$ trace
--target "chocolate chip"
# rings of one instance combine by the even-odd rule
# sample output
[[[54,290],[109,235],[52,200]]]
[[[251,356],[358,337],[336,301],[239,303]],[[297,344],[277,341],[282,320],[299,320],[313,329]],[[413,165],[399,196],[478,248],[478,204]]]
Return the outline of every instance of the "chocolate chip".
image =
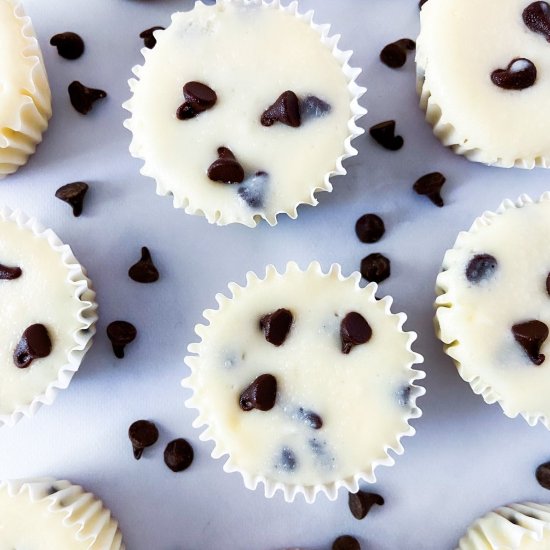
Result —
[[[368,243],[374,243],[379,241],[385,233],[385,226],[383,220],[375,214],[370,213],[362,216],[356,221],[355,229],[357,236],[361,242]]]
[[[399,68],[403,66],[407,59],[407,52],[412,51],[417,47],[414,41],[410,39],[402,39],[389,44],[384,47],[380,53],[380,60],[386,65],[391,68]]]
[[[498,265],[498,263],[495,257],[489,254],[477,254],[468,263],[465,273],[467,280],[475,284],[476,284],[489,279],[494,275]]]
[[[421,177],[414,183],[413,188],[417,194],[427,196],[437,207],[444,207],[444,202],[441,196],[440,191],[446,180],[446,178],[439,172],[432,172]]]
[[[538,482],[543,488],[550,490],[550,461],[542,464],[537,467],[535,475]]]
[[[361,520],[365,518],[373,505],[384,505],[384,499],[379,494],[361,491],[356,492],[358,493],[348,493],[348,502],[349,508],[352,514],[356,519]]]
[[[411,386],[404,386],[398,393],[398,401],[401,406],[405,406],[409,405],[412,388]]]
[[[55,197],[69,204],[72,208],[74,217],[78,217],[82,214],[84,201],[85,196],[89,188],[88,184],[84,182],[74,182],[62,186],[55,192]]]
[[[422,9],[423,5],[429,0],[419,0],[419,9]]]
[[[402,136],[395,136],[395,128],[396,124],[394,120],[388,120],[375,125],[370,128],[369,132],[372,138],[384,148],[393,151],[400,150],[404,143],[404,140]]]
[[[340,330],[342,349],[343,354],[349,354],[354,346],[360,345],[368,342],[372,335],[372,330],[368,322],[360,313],[354,312],[349,312],[344,318],[341,323]]]
[[[194,456],[194,452],[192,447],[188,441],[182,438],[179,438],[169,442],[164,452],[164,460],[166,465],[174,472],[184,471],[192,464]]]
[[[550,273],[549,273],[546,280],[546,290],[548,295],[550,295]]]
[[[300,101],[300,109],[301,119],[305,120],[313,118],[319,118],[323,117],[327,115],[331,112],[332,108],[330,104],[315,96],[309,95],[304,99]]]
[[[282,345],[286,339],[290,331],[293,321],[293,315],[288,309],[280,308],[274,312],[263,316],[260,320],[259,324],[261,330],[263,330],[266,340],[270,343],[276,346]]]
[[[26,329],[17,345],[13,355],[13,359],[16,367],[21,368],[26,368],[30,366],[33,360],[47,357],[50,353],[52,348],[52,344],[46,327],[42,324],[33,324]]]
[[[512,332],[516,341],[520,344],[534,364],[538,366],[542,364],[545,359],[545,355],[540,353],[541,346],[547,338],[549,333],[549,330],[546,324],[537,320],[532,320],[527,322],[514,325],[512,328]]]
[[[362,275],[367,281],[379,283],[383,281],[389,277],[391,273],[391,262],[387,257],[379,253],[373,253],[364,258],[361,263],[360,271]]]
[[[277,391],[277,380],[272,374],[262,374],[255,379],[248,387],[243,390],[239,398],[239,402],[240,408],[244,411],[249,411],[253,409],[264,411],[270,411],[274,406],[276,401]]]
[[[550,5],[544,1],[537,1],[532,3],[524,9],[522,16],[525,24],[531,31],[541,34],[545,37],[548,42],[550,42]]]
[[[263,207],[264,193],[270,176],[265,171],[258,171],[253,176],[246,179],[238,189],[238,196],[242,199],[252,208],[259,208]]]
[[[145,30],[140,33],[139,37],[143,39],[145,48],[152,49],[155,47],[157,41],[153,33],[157,30],[165,30],[165,28],[161,26],[154,26]]]
[[[361,550],[361,547],[358,541],[355,537],[348,535],[344,535],[339,537],[333,542],[332,546],[332,550]]]
[[[151,283],[156,282],[159,278],[159,273],[153,262],[149,249],[146,247],[142,247],[141,252],[141,259],[136,263],[130,267],[128,273],[130,278],[135,281],[141,283]]]
[[[537,70],[534,64],[529,60],[525,58],[514,58],[508,65],[506,69],[497,69],[491,73],[491,79],[494,84],[499,87],[508,90],[522,90],[531,86],[535,83],[537,76]]]
[[[70,60],[78,59],[83,53],[85,49],[84,41],[82,39],[79,35],[73,32],[65,32],[54,35],[50,40],[50,44],[56,47],[59,55],[64,58]]]
[[[298,410],[298,418],[304,422],[308,426],[316,430],[321,429],[323,425],[323,421],[321,417],[316,413],[310,410],[306,410],[301,407]]]
[[[78,81],[74,81],[69,85],[68,89],[70,101],[76,111],[84,115],[88,114],[92,109],[95,101],[105,98],[108,94],[104,91],[99,89],[89,88]]]
[[[145,448],[152,446],[157,442],[159,435],[158,429],[153,422],[145,420],[139,420],[131,424],[128,431],[128,435],[131,442],[132,443],[133,453],[136,460],[140,459]]]
[[[186,101],[178,108],[176,115],[179,120],[187,120],[192,118],[213,107],[217,101],[217,95],[215,91],[208,86],[200,82],[192,81],[185,84],[183,88],[184,97]]]
[[[269,127],[278,122],[293,127],[299,127],[301,123],[300,103],[296,94],[292,91],[285,91],[269,108],[265,110],[261,117],[261,124],[264,126]]]
[[[282,470],[287,471],[295,471],[297,464],[297,460],[295,455],[293,451],[287,447],[284,447],[281,452],[281,455],[279,463]]]
[[[0,280],[13,280],[19,278],[22,274],[21,268],[17,267],[11,267],[0,264]]]
[[[115,321],[109,324],[107,328],[107,335],[111,342],[115,356],[120,359],[124,358],[124,348],[136,338],[137,332],[135,326],[128,322],[118,320],[120,321]]]
[[[244,170],[240,163],[236,159],[231,150],[226,147],[221,147],[217,149],[219,158],[212,163],[207,170],[207,174],[210,180],[221,183],[230,184],[239,184],[243,182],[244,178]]]

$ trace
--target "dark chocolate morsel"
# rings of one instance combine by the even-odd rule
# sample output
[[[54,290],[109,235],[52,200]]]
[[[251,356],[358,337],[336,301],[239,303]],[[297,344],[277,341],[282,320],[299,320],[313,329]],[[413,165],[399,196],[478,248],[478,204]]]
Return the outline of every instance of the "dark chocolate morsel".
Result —
[[[542,364],[545,359],[545,355],[540,353],[541,346],[547,338],[549,333],[548,325],[538,320],[532,320],[524,323],[517,324],[512,327],[512,332],[516,341],[518,342],[525,351],[533,363],[538,366]]]
[[[415,49],[416,45],[414,41],[410,39],[402,39],[389,44],[384,47],[380,53],[380,60],[386,65],[391,68],[399,68],[403,66],[407,59],[407,52]]]
[[[68,89],[70,101],[75,110],[81,114],[86,115],[91,111],[96,101],[105,98],[108,94],[104,91],[99,89],[89,88],[78,81],[74,81],[69,85]]]
[[[393,151],[400,150],[404,143],[404,140],[402,136],[395,136],[395,128],[396,124],[394,120],[388,120],[375,125],[370,128],[369,132],[372,138],[384,148]]]
[[[272,374],[262,374],[255,379],[248,387],[244,389],[240,395],[239,400],[240,408],[244,411],[248,411],[255,409],[262,411],[270,411],[274,406],[276,401],[277,391],[277,380]]]
[[[55,197],[69,204],[72,208],[74,217],[78,217],[82,214],[84,201],[85,196],[89,188],[88,184],[84,182],[74,182],[62,186],[55,192]]]
[[[244,180],[244,170],[240,163],[237,161],[235,156],[229,148],[225,147],[219,147],[217,152],[219,158],[210,165],[207,171],[208,178],[213,181],[228,184],[241,184]]]
[[[389,277],[391,273],[391,262],[387,257],[379,253],[373,253],[364,258],[361,262],[360,271],[362,275],[367,281],[379,283],[383,281]]]
[[[301,123],[300,103],[298,97],[294,92],[289,90],[282,93],[274,103],[264,111],[261,117],[261,124],[268,127],[277,122],[293,127],[299,127]]]
[[[11,267],[0,264],[0,280],[13,280],[19,278],[22,274],[22,269],[18,267]]]
[[[164,452],[164,460],[166,465],[174,472],[178,472],[186,470],[192,464],[194,456],[194,452],[192,447],[188,441],[182,438],[178,438],[168,443]]]
[[[136,338],[137,332],[135,326],[128,322],[119,320],[109,324],[107,328],[107,333],[108,337],[111,342],[115,356],[120,359],[124,358],[124,348]]]
[[[429,0],[419,0],[419,9],[422,9],[423,5]]]
[[[342,535],[335,540],[332,545],[332,550],[361,550],[361,546],[356,538],[350,535]]]
[[[280,466],[282,470],[287,471],[292,471],[296,469],[297,464],[297,460],[295,455],[293,451],[287,447],[284,447],[281,452],[280,462]]]
[[[146,247],[142,247],[141,252],[141,257],[139,261],[130,267],[128,273],[130,278],[135,281],[141,283],[153,283],[159,279],[159,273],[153,262],[149,249]]]
[[[186,120],[192,118],[205,111],[213,107],[217,101],[217,95],[215,91],[205,84],[196,81],[192,81],[185,84],[183,88],[184,97],[186,101],[179,107],[176,113],[177,118],[181,120]]]
[[[361,520],[365,518],[373,505],[384,505],[384,498],[379,494],[361,491],[356,492],[358,493],[348,493],[348,502],[349,508],[352,514],[356,519]]]
[[[535,1],[528,5],[524,10],[522,15],[525,25],[532,31],[543,35],[549,43],[550,41],[550,5],[544,1]]]
[[[331,112],[332,108],[330,104],[319,98],[313,95],[309,95],[304,99],[300,101],[300,110],[302,121],[311,118],[319,118],[323,117],[327,115]]]
[[[247,203],[250,208],[259,208],[263,207],[265,189],[269,179],[269,175],[264,171],[258,171],[251,177],[244,180],[242,184],[238,189],[238,196]]]
[[[138,420],[131,424],[128,431],[129,438],[132,444],[134,456],[138,461],[141,457],[144,449],[153,445],[157,442],[159,435],[158,429],[153,422],[145,420]]]
[[[298,411],[298,417],[307,425],[313,429],[317,430],[322,428],[323,424],[322,418],[316,413],[310,410],[305,410],[304,408],[300,407]]]
[[[508,90],[522,90],[531,86],[535,83],[537,76],[537,70],[534,64],[529,60],[525,58],[514,58],[508,65],[506,69],[497,69],[491,73],[491,79],[494,84],[499,87]]]
[[[414,183],[413,188],[417,194],[427,196],[437,207],[444,207],[444,202],[441,196],[440,191],[446,180],[446,178],[439,172],[432,172],[434,173],[429,173],[421,177]]]
[[[546,280],[546,290],[548,295],[550,295],[550,273],[549,273]]]
[[[375,214],[370,213],[362,216],[356,221],[355,229],[357,236],[361,242],[368,243],[374,243],[379,241],[385,233],[385,226],[383,220]]]
[[[270,343],[276,346],[282,345],[286,339],[290,331],[293,321],[293,315],[288,309],[280,308],[274,312],[263,316],[260,320],[259,324],[261,330],[263,330],[266,340]]]
[[[543,488],[550,490],[550,461],[542,464],[537,467],[535,475],[538,482]]]
[[[354,312],[349,312],[344,318],[341,323],[340,330],[342,349],[343,354],[349,354],[354,346],[360,345],[368,342],[372,336],[372,330],[368,322],[360,313]]]
[[[16,347],[13,356],[15,366],[19,368],[26,368],[30,366],[33,360],[46,357],[51,353],[52,343],[47,330],[43,324],[33,324],[26,329]]]
[[[495,257],[489,254],[477,254],[471,259],[466,268],[465,272],[467,280],[473,283],[479,283],[484,280],[490,279],[494,274],[498,266],[498,263]]]
[[[82,39],[79,35],[73,32],[65,32],[54,35],[50,40],[50,44],[56,47],[59,55],[64,58],[70,60],[78,59],[83,53],[85,49],[84,41]]]
[[[156,39],[153,33],[157,30],[165,30],[165,28],[161,26],[154,26],[145,30],[140,33],[139,37],[143,39],[145,48],[152,49],[156,46]]]

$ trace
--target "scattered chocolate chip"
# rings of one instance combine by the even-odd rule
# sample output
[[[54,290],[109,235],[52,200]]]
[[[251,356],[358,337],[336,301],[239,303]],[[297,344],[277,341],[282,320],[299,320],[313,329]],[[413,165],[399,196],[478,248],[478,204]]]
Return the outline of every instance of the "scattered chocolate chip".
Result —
[[[535,475],[538,482],[543,488],[550,490],[550,461],[542,464],[537,467]]]
[[[332,550],[361,550],[361,547],[358,541],[355,537],[348,535],[344,535],[339,537],[333,542],[332,546]]]
[[[373,505],[384,505],[384,498],[379,494],[361,491],[356,492],[358,493],[348,493],[348,502],[349,508],[352,514],[356,519],[361,520],[365,518]]]
[[[228,184],[239,184],[243,182],[245,176],[243,167],[241,165],[236,159],[231,150],[225,147],[220,147],[218,150],[218,159],[213,162],[208,168],[207,173],[209,179],[216,182]]]
[[[261,330],[263,330],[266,340],[270,343],[276,346],[282,345],[286,339],[290,331],[293,321],[293,315],[288,309],[280,308],[274,312],[263,316],[260,320],[259,324]]]
[[[258,171],[251,177],[244,180],[242,184],[238,189],[238,196],[242,199],[252,208],[259,208],[263,207],[264,194],[270,176],[265,171]]]
[[[407,52],[415,50],[416,46],[415,42],[410,39],[402,39],[389,44],[384,47],[380,53],[380,60],[386,65],[391,68],[399,68],[403,66],[407,59]]]
[[[413,188],[417,194],[427,196],[437,207],[444,207],[444,202],[441,196],[440,191],[446,180],[446,178],[439,172],[432,172],[421,177],[414,183]]]
[[[240,395],[239,400],[240,408],[244,411],[248,411],[255,409],[262,411],[270,411],[274,406],[276,401],[277,391],[277,380],[272,374],[262,374],[255,379],[248,387],[244,389]]]
[[[177,109],[176,115],[179,120],[187,120],[192,118],[213,107],[217,101],[217,95],[215,91],[203,83],[192,81],[185,84],[183,88],[184,97],[186,101]]]
[[[261,117],[261,125],[268,127],[277,122],[293,127],[299,127],[301,123],[300,103],[296,94],[291,91],[285,91],[269,108],[265,110]]]
[[[149,249],[146,247],[142,247],[141,252],[141,259],[136,263],[130,267],[128,273],[130,278],[135,281],[141,283],[151,283],[156,282],[159,278],[159,273],[153,262]]]
[[[465,273],[467,280],[475,284],[476,284],[489,279],[494,275],[498,266],[498,263],[495,257],[489,254],[477,254],[468,263]]]
[[[115,356],[120,359],[124,358],[124,348],[136,338],[137,332],[135,326],[128,322],[118,320],[120,321],[115,321],[109,324],[107,328],[107,335],[111,342]]]
[[[55,197],[69,204],[72,208],[74,217],[78,217],[82,214],[84,201],[85,196],[89,188],[88,184],[84,182],[74,182],[62,186],[55,192]]]
[[[422,9],[423,5],[429,0],[419,0],[419,9]]]
[[[54,35],[50,40],[50,44],[56,47],[59,55],[64,58],[70,60],[78,59],[83,53],[85,49],[84,41],[82,39],[79,35],[73,32],[65,32]]]
[[[315,96],[309,95],[304,99],[300,101],[300,108],[301,120],[306,120],[312,118],[319,118],[323,117],[327,115],[331,112],[332,108],[330,104]]]
[[[284,447],[281,452],[280,462],[279,463],[282,470],[287,471],[292,471],[296,469],[297,464],[297,460],[295,455],[293,451],[287,447]]]
[[[192,447],[188,441],[182,438],[179,438],[169,442],[164,452],[164,460],[166,465],[174,472],[184,471],[192,464],[194,456],[194,452]]]
[[[345,354],[349,354],[354,346],[360,345],[368,342],[372,335],[372,330],[366,319],[359,313],[354,312],[349,312],[344,318],[341,323],[340,330],[340,334],[342,346],[342,352]]]
[[[306,410],[301,407],[298,410],[298,415],[299,419],[303,421],[306,425],[316,430],[321,429],[323,425],[323,421],[321,417],[316,413],[310,410]]]
[[[372,138],[384,148],[392,151],[396,151],[402,148],[404,141],[403,137],[395,134],[395,128],[396,124],[394,120],[388,120],[375,125],[370,128],[369,132]]]
[[[19,278],[22,274],[21,268],[17,267],[11,267],[0,264],[0,280],[13,280]]]
[[[140,33],[139,37],[143,39],[145,48],[152,49],[156,46],[156,39],[153,33],[157,30],[165,30],[165,28],[161,26],[154,26],[145,30]]]
[[[532,3],[524,9],[522,16],[525,24],[531,31],[541,34],[545,37],[548,42],[550,42],[550,5],[544,1],[537,1]]]
[[[52,347],[51,339],[45,326],[41,324],[33,324],[26,329],[17,345],[13,355],[13,359],[16,367],[21,368],[26,368],[30,366],[33,360],[46,357],[50,354]]]
[[[73,81],[68,88],[69,95],[71,103],[77,112],[84,115],[88,114],[92,109],[95,101],[105,98],[108,94],[104,91],[99,89],[88,88],[78,81]]]
[[[145,448],[152,446],[157,442],[159,435],[158,429],[153,422],[145,420],[139,420],[131,424],[128,431],[128,435],[133,447],[133,453],[136,460],[140,459]]]
[[[534,364],[538,366],[542,364],[545,359],[545,355],[540,353],[541,346],[547,338],[549,333],[549,330],[546,324],[537,320],[533,320],[523,323],[512,326],[512,332],[516,341],[520,344]]]
[[[508,90],[522,90],[531,86],[535,83],[537,76],[537,70],[534,64],[529,60],[525,58],[514,58],[509,64],[506,69],[497,69],[491,73],[491,79],[494,84],[499,87]]]
[[[361,242],[368,243],[374,243],[379,241],[385,233],[385,226],[383,220],[375,214],[370,213],[362,216],[356,221],[355,229],[357,236]]]
[[[550,294],[550,273],[549,273],[546,280],[546,289],[549,296]]]
[[[383,281],[389,277],[391,273],[391,262],[387,257],[379,253],[373,253],[364,258],[361,263],[360,271],[362,275],[367,281],[379,283]]]

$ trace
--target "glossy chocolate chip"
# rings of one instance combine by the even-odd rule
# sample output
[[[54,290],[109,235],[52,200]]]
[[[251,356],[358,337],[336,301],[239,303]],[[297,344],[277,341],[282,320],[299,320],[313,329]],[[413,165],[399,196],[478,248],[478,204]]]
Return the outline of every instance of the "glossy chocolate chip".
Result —
[[[364,258],[361,263],[360,270],[361,274],[367,281],[379,283],[387,279],[391,273],[391,262],[387,257],[379,253],[373,253]]]
[[[183,88],[184,97],[186,101],[178,108],[176,115],[179,120],[187,120],[192,118],[213,107],[217,101],[217,95],[215,91],[205,84],[196,81],[192,81],[185,84]]]
[[[340,333],[342,348],[341,347],[343,354],[349,354],[354,346],[367,343],[370,339],[372,335],[372,330],[368,322],[360,313],[354,312],[349,312],[341,322],[340,329]]]
[[[298,408],[298,418],[302,421],[308,426],[316,430],[321,429],[323,425],[323,421],[321,417],[316,413],[310,410],[307,410],[302,407]]]
[[[543,35],[549,43],[550,41],[550,5],[544,1],[537,1],[528,5],[524,10],[522,15],[525,25],[532,31]]]
[[[361,520],[365,518],[373,505],[384,505],[384,498],[379,494],[361,491],[356,492],[358,493],[348,493],[348,502],[349,508],[352,514],[356,519]]]
[[[538,466],[535,473],[538,483],[544,488],[550,490],[550,462],[546,462]]]
[[[146,247],[142,247],[140,260],[130,267],[128,273],[130,278],[135,281],[141,283],[151,283],[156,282],[159,278],[159,273],[153,262],[149,249]]]
[[[182,438],[178,438],[170,442],[166,447],[164,453],[164,460],[166,465],[174,472],[178,472],[186,470],[192,464],[194,456],[194,452],[192,447],[188,441]]]
[[[300,112],[302,121],[313,118],[319,118],[323,117],[327,115],[331,112],[332,108],[330,104],[319,98],[313,95],[309,95],[303,99],[300,103]]]
[[[497,69],[491,73],[491,79],[494,84],[499,87],[508,90],[522,90],[531,86],[535,83],[537,76],[537,70],[534,64],[529,60],[525,58],[514,58],[508,65],[506,69]]]
[[[136,338],[137,332],[135,326],[128,322],[119,320],[109,324],[107,328],[107,335],[112,344],[113,350],[116,357],[120,359],[124,358],[124,348]]]
[[[88,184],[84,182],[74,182],[62,186],[55,192],[55,197],[71,205],[74,217],[78,217],[82,214],[85,196],[89,188]]]
[[[165,30],[165,28],[161,26],[154,26],[145,30],[140,33],[139,37],[143,39],[144,45],[147,49],[153,49],[156,44],[156,39],[153,33],[157,30]]]
[[[384,47],[380,53],[380,60],[386,65],[391,68],[399,68],[403,66],[407,59],[407,52],[415,50],[416,46],[415,42],[410,39],[401,39],[397,41],[389,44]]]
[[[245,176],[243,167],[241,165],[236,159],[231,150],[226,147],[220,147],[218,150],[218,159],[213,162],[209,167],[207,171],[208,178],[213,181],[220,183],[231,184],[239,184],[243,182]]]
[[[279,464],[282,470],[287,471],[291,471],[295,470],[297,465],[297,461],[296,456],[292,450],[287,447],[284,447],[281,452]]]
[[[129,439],[132,443],[133,453],[136,460],[140,459],[145,448],[152,446],[157,442],[159,435],[158,429],[153,422],[145,420],[138,420],[130,425],[128,432]]]
[[[74,81],[69,85],[68,89],[70,101],[75,110],[81,114],[86,115],[91,111],[96,101],[104,98],[108,95],[105,91],[87,87],[78,81]]]
[[[261,117],[261,124],[267,127],[271,126],[277,122],[293,127],[299,127],[301,124],[300,102],[297,96],[294,92],[289,90],[280,95],[276,101],[269,107],[265,110]]]
[[[277,380],[272,374],[262,374],[255,379],[248,387],[244,389],[240,395],[239,400],[240,408],[244,411],[249,411],[253,409],[264,411],[269,411],[274,407],[277,395]]]
[[[429,173],[421,177],[414,183],[413,188],[417,194],[427,196],[436,206],[441,207],[445,205],[440,193],[442,187],[447,179],[439,172],[432,172],[434,173]]]
[[[550,273],[549,273],[546,280],[546,290],[548,295],[550,295]]]
[[[50,40],[50,44],[56,47],[59,55],[64,58],[70,60],[78,59],[84,53],[85,47],[84,42],[80,36],[73,32],[64,32],[54,35]]]
[[[477,284],[492,277],[495,273],[498,266],[498,263],[495,257],[489,254],[476,254],[469,262],[466,268],[465,274],[468,281],[472,283]]]
[[[22,269],[18,267],[11,267],[1,264],[0,265],[0,280],[14,280],[18,278],[22,275]]]
[[[400,150],[404,143],[403,137],[395,134],[395,129],[396,125],[395,120],[389,120],[377,124],[371,127],[369,131],[372,138],[384,148],[393,151]]]
[[[366,243],[374,243],[379,241],[385,233],[385,226],[383,220],[376,214],[369,213],[362,216],[357,220],[355,227],[355,231],[360,241]]]
[[[13,355],[13,359],[16,367],[21,368],[28,368],[34,360],[47,357],[51,353],[52,343],[47,330],[43,324],[33,324],[26,329],[16,347]]]
[[[538,366],[542,364],[545,359],[545,355],[540,353],[541,346],[548,337],[549,330],[546,324],[538,320],[532,320],[524,323],[517,324],[512,327],[512,332],[515,339],[525,351],[533,363]]]
[[[245,179],[238,189],[238,196],[247,203],[250,208],[262,208],[264,204],[264,196],[269,179],[269,175],[263,171],[258,171],[251,177]]]
[[[286,339],[291,329],[293,321],[293,315],[288,309],[280,308],[274,312],[263,316],[259,321],[260,329],[264,331],[265,338],[268,342],[276,346],[282,345]]]
[[[332,546],[332,550],[361,550],[361,546],[356,538],[350,535],[343,535],[334,540]]]

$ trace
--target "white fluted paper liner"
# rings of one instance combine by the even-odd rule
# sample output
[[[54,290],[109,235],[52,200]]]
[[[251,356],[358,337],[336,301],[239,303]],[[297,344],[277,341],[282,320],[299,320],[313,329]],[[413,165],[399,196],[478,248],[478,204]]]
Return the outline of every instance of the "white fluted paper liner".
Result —
[[[36,513],[44,520],[44,513],[48,514],[47,520],[52,526],[66,528],[80,548],[84,547],[90,550],[124,550],[121,533],[117,522],[112,516],[110,511],[104,507],[102,502],[92,494],[85,491],[82,487],[74,485],[67,481],[58,481],[52,478],[40,478],[38,479],[26,479],[0,482],[0,498],[3,494],[12,497],[26,497],[28,503],[37,507]],[[29,529],[32,529],[33,518],[26,507],[26,514],[21,521],[29,524]],[[2,540],[2,530],[0,530],[0,547]],[[41,540],[47,540],[46,532]],[[4,527],[9,532],[9,525]]]
[[[262,218],[272,226],[277,225],[277,217],[281,214],[286,214],[294,220],[298,215],[298,206],[303,205],[317,206],[316,192],[324,191],[331,192],[333,188],[331,180],[334,176],[346,175],[347,171],[343,165],[343,161],[357,155],[357,151],[352,145],[353,140],[364,133],[363,129],[356,122],[368,112],[359,103],[359,99],[367,92],[366,88],[359,86],[356,81],[362,70],[348,65],[354,51],[343,51],[338,48],[340,35],[329,36],[330,25],[320,25],[313,22],[314,12],[311,10],[303,14],[298,11],[298,1],[293,1],[285,7],[280,0],[218,0],[218,4],[260,5],[265,8],[285,11],[308,24],[318,33],[321,43],[329,48],[341,67],[348,82],[348,89],[351,99],[350,103],[351,115],[348,124],[349,134],[342,145],[343,152],[335,161],[335,168],[325,174],[322,181],[312,182],[310,197],[271,214],[250,211],[246,216],[235,218],[220,210],[208,208],[208,205],[195,203],[188,197],[183,196],[177,197],[170,186],[147,160],[147,155],[141,134],[141,127],[133,112],[133,102],[131,98],[122,105],[132,116],[124,122],[125,127],[132,132],[132,140],[130,146],[130,153],[144,162],[140,174],[156,179],[156,193],[161,196],[173,196],[173,204],[175,208],[183,208],[187,214],[204,216],[211,223],[222,225],[233,223],[240,223],[254,228]],[[132,69],[135,77],[128,81],[132,94],[140,84],[140,74],[142,66],[138,65]],[[211,9],[211,7],[197,0],[194,9]],[[143,48],[142,53],[146,62],[151,50]],[[162,30],[153,33],[157,39],[162,40]]]
[[[35,218],[30,218],[20,210],[13,211],[6,207],[0,207],[0,222],[11,222],[28,231],[37,238],[44,239],[55,252],[60,256],[67,273],[67,281],[73,289],[74,298],[80,305],[77,316],[78,327],[73,332],[74,345],[66,358],[66,363],[59,366],[57,379],[52,381],[43,393],[36,395],[30,403],[20,406],[10,414],[0,414],[0,427],[5,425],[12,426],[24,416],[32,417],[43,404],[48,405],[52,404],[59,390],[66,389],[89,348],[91,347],[97,319],[97,305],[95,301],[95,293],[83,267],[78,262],[69,246],[63,243],[51,229],[45,229]]]
[[[20,30],[20,38],[24,45],[21,50],[15,40],[9,44],[2,44],[2,39],[11,40],[11,35],[0,37],[0,43],[3,50],[2,58],[6,58],[10,54],[14,56],[13,66],[18,67],[19,73],[16,80],[0,84],[5,89],[0,96],[9,94],[11,102],[7,103],[3,97],[4,107],[0,116],[0,178],[12,173],[27,162],[28,158],[35,150],[36,146],[42,139],[42,133],[46,130],[51,113],[51,94],[39,44],[36,38],[30,18],[26,16],[21,3],[17,0],[0,0],[5,5],[0,7],[10,11],[16,25]]]
[[[466,534],[459,542],[457,550],[520,550],[524,548],[531,550],[537,548],[542,550],[550,547],[550,505],[528,502],[503,506],[491,512],[471,525]]]
[[[442,270],[436,279],[436,293],[437,297],[435,303],[436,313],[434,321],[437,336],[443,343],[445,352],[452,358],[461,377],[470,384],[474,393],[481,395],[487,404],[498,403],[507,417],[514,418],[520,415],[532,426],[540,422],[550,430],[550,418],[544,414],[521,410],[507,402],[495,388],[476,371],[475,366],[467,366],[467,352],[453,333],[452,325],[453,307],[455,301],[450,282],[449,266],[453,264],[458,251],[463,248],[465,238],[468,234],[475,233],[492,224],[494,219],[504,214],[506,211],[536,204],[528,195],[522,194],[516,202],[506,199],[495,212],[487,211],[475,220],[470,229],[459,234],[453,248],[447,251],[443,259]],[[545,192],[536,203],[550,201],[550,192]]]
[[[284,272],[280,274],[273,265],[268,265],[262,279],[253,272],[246,273],[246,285],[242,287],[233,282],[228,285],[230,297],[218,293],[216,300],[219,306],[217,310],[207,310],[202,314],[210,324],[218,316],[223,316],[225,307],[248,289],[258,287],[269,281],[280,280],[290,275],[302,277],[331,279],[338,284],[346,285],[351,295],[355,294],[357,303],[361,302],[368,303],[370,308],[377,308],[392,319],[392,324],[396,331],[407,336],[406,349],[411,359],[404,367],[409,372],[410,396],[410,409],[403,413],[408,428],[396,436],[392,446],[384,446],[383,458],[375,459],[369,464],[365,464],[362,470],[354,473],[343,479],[337,479],[332,482],[312,485],[291,484],[269,478],[263,475],[255,475],[243,470],[233,458],[221,435],[217,429],[210,410],[213,404],[206,394],[197,385],[201,362],[202,341],[209,328],[207,325],[196,325],[195,330],[201,342],[189,345],[188,350],[192,355],[186,357],[186,362],[192,373],[182,381],[182,386],[193,390],[193,396],[186,401],[186,407],[198,410],[198,415],[192,425],[202,430],[200,440],[215,442],[211,456],[216,459],[228,456],[222,468],[228,473],[235,472],[240,473],[247,488],[254,491],[261,483],[264,487],[265,496],[269,498],[279,491],[283,492],[284,497],[287,502],[293,501],[297,495],[302,494],[307,502],[313,502],[320,493],[325,494],[328,499],[333,500],[337,498],[339,489],[343,488],[348,491],[357,492],[361,481],[376,482],[375,469],[379,466],[391,466],[395,462],[390,452],[400,456],[405,451],[401,442],[402,437],[415,435],[415,429],[408,423],[412,419],[419,418],[422,413],[416,402],[417,398],[425,394],[425,389],[413,383],[425,377],[425,373],[421,370],[413,369],[413,365],[423,363],[423,357],[412,350],[412,344],[418,336],[413,332],[404,332],[402,327],[408,317],[403,313],[391,313],[392,298],[388,296],[378,301],[375,296],[378,286],[373,282],[364,288],[360,287],[361,276],[357,271],[348,277],[342,275],[340,264],[332,264],[328,272],[324,272],[318,262],[312,262],[304,272],[295,262],[289,262]]]

